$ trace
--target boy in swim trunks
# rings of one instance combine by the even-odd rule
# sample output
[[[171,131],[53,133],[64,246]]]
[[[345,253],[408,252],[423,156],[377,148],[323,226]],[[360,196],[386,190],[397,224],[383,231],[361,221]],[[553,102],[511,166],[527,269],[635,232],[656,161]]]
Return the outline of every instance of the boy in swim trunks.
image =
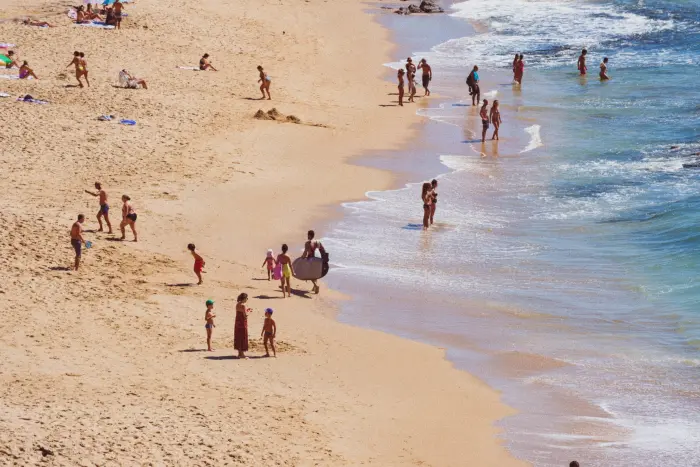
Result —
[[[429,85],[432,79],[432,70],[431,68],[424,57],[420,62],[417,68],[422,70],[422,84],[425,91],[425,96],[430,96]]]
[[[581,55],[579,56],[577,66],[581,76],[585,76],[587,72],[586,61],[587,50],[583,49]]]
[[[76,253],[74,265],[74,270],[78,271],[80,265],[81,253],[82,245],[86,243],[82,235],[82,225],[86,217],[82,214],[79,214],[76,222],[72,226],[70,233],[71,240],[71,244]]]
[[[488,104],[488,100],[484,99],[483,104],[480,110],[480,116],[482,120],[482,143],[485,142],[486,133],[489,127],[490,120],[487,108]]]
[[[194,259],[194,271],[199,281],[196,285],[201,285],[203,282],[201,274],[202,274],[205,263],[203,259],[195,250],[195,245],[191,242],[187,247],[191,253]]]
[[[273,352],[273,356],[276,357],[276,351],[274,343],[274,340],[276,336],[276,326],[275,321],[272,319],[273,309],[268,307],[265,311],[265,318],[261,334],[266,352],[266,357],[270,356],[268,349],[268,342],[269,342]]]
[[[212,300],[207,300],[205,303],[206,307],[205,318],[205,326],[207,337],[207,351],[213,351],[211,344],[213,330],[214,326],[215,328],[214,319],[217,316],[213,313],[214,303]]]
[[[111,224],[109,218],[109,206],[107,200],[107,195],[105,191],[101,187],[101,183],[96,181],[94,185],[98,192],[92,192],[85,189],[85,192],[91,195],[99,198],[99,202],[100,208],[97,214],[97,218],[99,225],[98,231],[102,233],[103,229],[102,218],[104,217],[106,223],[108,228],[108,235],[113,233]]]

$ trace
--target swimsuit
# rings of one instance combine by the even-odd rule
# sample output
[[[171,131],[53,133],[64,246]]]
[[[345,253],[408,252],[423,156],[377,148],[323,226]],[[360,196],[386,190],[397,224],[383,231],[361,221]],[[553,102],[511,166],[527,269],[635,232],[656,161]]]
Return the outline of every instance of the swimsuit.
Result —
[[[422,77],[422,81],[423,87],[427,88],[431,80],[430,75],[426,74],[423,74]]]
[[[206,324],[205,327],[205,329],[213,329],[214,325],[212,324]]]
[[[82,244],[80,240],[78,239],[71,239],[71,244],[76,252],[76,256],[79,257],[81,256],[81,252]]]
[[[202,70],[206,70],[206,64],[204,59],[200,59],[199,65],[199,69]]]
[[[135,213],[130,213],[132,214],[128,214],[126,217],[134,222],[136,222],[137,218],[137,214]]]
[[[28,77],[29,75],[29,74],[28,70],[24,69],[21,69],[19,73],[19,79],[24,79]]]
[[[265,338],[266,337],[272,338],[273,337],[273,333],[269,331],[265,331],[264,334]]]
[[[283,277],[287,278],[287,279],[291,278],[291,268],[289,264],[287,263],[282,266],[282,271]]]
[[[488,129],[489,127],[489,120],[486,120],[482,119],[482,124],[484,129]]]
[[[103,215],[107,215],[109,211],[109,207],[107,203],[100,205],[100,211]]]
[[[273,271],[274,268],[273,263],[274,265],[274,261],[272,257],[267,257],[269,258],[266,258],[267,267],[268,271]]]

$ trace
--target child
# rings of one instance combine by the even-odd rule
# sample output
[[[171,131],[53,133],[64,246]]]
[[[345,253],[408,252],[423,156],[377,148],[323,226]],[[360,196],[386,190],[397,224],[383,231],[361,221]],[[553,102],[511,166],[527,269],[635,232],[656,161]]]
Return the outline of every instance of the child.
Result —
[[[194,259],[194,271],[199,281],[196,285],[201,285],[203,282],[201,274],[202,274],[205,263],[203,259],[195,250],[195,245],[191,242],[187,247],[190,251]]]
[[[281,248],[282,253],[277,257],[277,263],[281,265],[281,286],[283,293],[283,298],[291,297],[291,285],[290,283],[291,277],[294,273],[292,266],[292,262],[290,257],[286,254],[288,250],[288,246],[284,243]]]
[[[215,327],[214,318],[217,316],[213,313],[214,303],[212,300],[207,300],[205,304],[206,304],[205,320],[206,322],[205,327],[207,335],[207,351],[213,351],[211,345],[211,341],[213,329]]]
[[[267,250],[267,255],[261,267],[263,267],[267,264],[268,281],[270,281],[275,267],[275,260],[273,256],[273,252],[272,248]]]
[[[266,357],[270,356],[268,349],[268,340],[273,351],[273,355],[276,359],[276,351],[274,341],[276,334],[276,326],[275,321],[272,319],[273,309],[268,307],[265,311],[265,318],[263,326],[261,333],[261,338],[262,336],[266,352]]]

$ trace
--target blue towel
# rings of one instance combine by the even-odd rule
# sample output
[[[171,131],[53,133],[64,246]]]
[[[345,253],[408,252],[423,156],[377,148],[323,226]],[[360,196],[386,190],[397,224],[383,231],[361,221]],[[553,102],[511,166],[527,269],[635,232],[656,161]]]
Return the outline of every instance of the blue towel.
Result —
[[[134,125],[136,125],[136,121],[135,120],[121,119],[119,123],[121,124],[133,126]]]

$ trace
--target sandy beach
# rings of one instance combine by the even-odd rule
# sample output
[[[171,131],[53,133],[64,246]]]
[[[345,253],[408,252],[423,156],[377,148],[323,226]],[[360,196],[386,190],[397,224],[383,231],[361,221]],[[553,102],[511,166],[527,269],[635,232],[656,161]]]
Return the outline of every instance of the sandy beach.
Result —
[[[42,29],[7,21],[0,23],[0,42],[15,44],[14,50],[29,63],[40,80],[0,80],[2,110],[0,200],[0,365],[0,465],[371,465],[500,466],[523,465],[502,448],[494,422],[512,412],[487,385],[451,366],[440,349],[336,322],[333,315],[341,296],[322,287],[320,295],[309,294],[310,284],[294,282],[295,296],[285,300],[260,267],[267,250],[288,242],[292,258],[299,255],[307,230],[336,213],[336,204],[391,185],[392,174],[349,164],[351,158],[408,143],[420,121],[413,110],[393,107],[395,85],[385,79],[393,48],[386,30],[374,22],[361,1],[139,1],[127,4],[121,31],[76,26],[66,17],[67,5],[1,0],[3,20],[31,16],[57,25]],[[233,359],[234,300],[241,291],[250,294],[250,360]],[[86,214],[86,239],[93,242],[78,273],[70,270],[74,258],[67,233],[79,213]],[[139,243],[117,241],[121,194],[128,194],[138,214]],[[109,195],[114,236],[96,232],[97,199],[83,192],[99,180]],[[265,359],[259,337],[265,307],[273,307],[278,328],[278,359]],[[74,49],[86,53],[91,87],[79,90],[69,65]],[[204,300],[215,300],[214,352],[205,352]],[[203,286],[196,286],[187,243],[194,242],[207,263]],[[149,90],[118,89],[117,73],[123,68],[148,81]],[[272,101],[258,101],[258,64],[271,76]],[[254,113],[274,109],[302,122],[255,120]],[[219,72],[200,72],[176,68],[195,65],[206,51]],[[137,121],[134,127],[96,120],[101,114]],[[15,101],[25,93],[50,103],[43,105]]]

